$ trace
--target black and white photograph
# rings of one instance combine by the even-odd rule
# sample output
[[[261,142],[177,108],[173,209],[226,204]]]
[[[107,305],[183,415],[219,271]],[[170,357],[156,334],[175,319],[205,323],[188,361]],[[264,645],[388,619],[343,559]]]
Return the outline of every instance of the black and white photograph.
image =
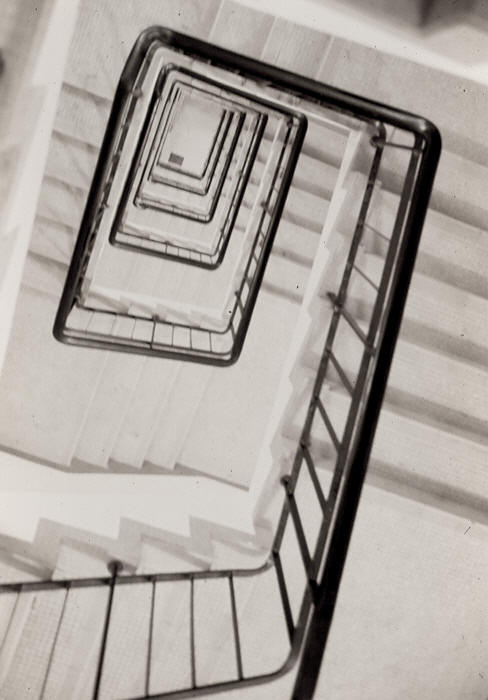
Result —
[[[193,698],[232,700],[488,700],[488,0],[0,0],[0,700],[153,700]]]

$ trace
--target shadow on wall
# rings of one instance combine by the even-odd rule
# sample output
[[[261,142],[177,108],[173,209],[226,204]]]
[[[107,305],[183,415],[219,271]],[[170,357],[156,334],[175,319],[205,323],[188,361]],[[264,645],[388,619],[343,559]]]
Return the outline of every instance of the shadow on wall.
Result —
[[[477,6],[484,4],[476,0],[345,0],[348,4],[377,18],[391,20],[419,28],[431,30],[466,19],[477,12]]]

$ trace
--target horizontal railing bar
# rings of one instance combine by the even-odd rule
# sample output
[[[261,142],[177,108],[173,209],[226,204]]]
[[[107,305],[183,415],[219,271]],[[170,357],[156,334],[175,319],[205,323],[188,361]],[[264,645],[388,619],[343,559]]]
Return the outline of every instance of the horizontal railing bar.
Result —
[[[118,575],[116,581],[118,586],[139,583],[178,581],[187,581],[193,579],[202,579],[227,578],[231,573],[235,578],[252,576],[262,573],[272,566],[272,562],[269,557],[261,566],[251,569],[230,569],[167,573]],[[112,577],[99,577],[72,579],[62,579],[38,581],[17,582],[0,584],[0,594],[21,593],[32,591],[64,589],[69,587],[76,588],[103,587],[111,585]]]
[[[386,140],[379,136],[371,136],[371,142],[373,146],[390,147],[411,151],[418,150],[415,144],[411,146],[392,141]]]

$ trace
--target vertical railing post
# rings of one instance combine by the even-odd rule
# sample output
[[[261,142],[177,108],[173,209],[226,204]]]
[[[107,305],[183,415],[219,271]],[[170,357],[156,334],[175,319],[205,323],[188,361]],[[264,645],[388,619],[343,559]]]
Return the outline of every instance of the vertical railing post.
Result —
[[[98,700],[100,689],[107,643],[109,629],[116,581],[118,574],[122,569],[122,564],[116,560],[108,564],[108,568],[112,576],[109,583],[109,591],[106,610],[103,630],[100,650],[95,681],[93,696],[93,700]]]

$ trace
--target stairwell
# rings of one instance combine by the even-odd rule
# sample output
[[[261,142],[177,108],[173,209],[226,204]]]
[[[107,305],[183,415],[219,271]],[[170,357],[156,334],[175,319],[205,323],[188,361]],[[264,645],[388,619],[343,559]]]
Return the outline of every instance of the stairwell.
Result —
[[[331,698],[393,697],[402,690],[413,697],[434,698],[444,666],[434,663],[433,680],[426,671],[440,645],[425,626],[422,650],[432,646],[432,655],[403,654],[420,635],[414,602],[427,598],[431,611],[438,610],[426,561],[435,557],[447,607],[455,600],[456,588],[469,586],[481,610],[481,593],[488,571],[482,544],[486,538],[487,458],[486,314],[488,304],[484,138],[481,119],[485,96],[476,85],[466,83],[463,94],[448,74],[425,74],[423,68],[228,2],[204,4],[184,2],[163,23],[305,75],[421,113],[439,123],[444,139],[444,150],[425,228],[374,450],[369,479],[356,530],[322,686],[333,689]],[[248,489],[254,499],[258,538],[248,540],[250,557],[261,557],[273,520],[269,489],[261,488],[286,468],[301,428],[311,376],[323,338],[319,331],[294,359],[287,351],[306,314],[322,325],[331,313],[325,286],[308,309],[301,307],[346,143],[312,129],[299,162],[241,361],[224,373],[208,368],[61,346],[50,338],[50,329],[63,284],[114,91],[124,58],[140,29],[162,21],[157,3],[147,2],[136,18],[129,2],[103,12],[83,2],[65,77],[0,391],[9,401],[0,414],[0,441],[5,451],[68,472],[122,473],[210,478]],[[83,697],[84,678],[90,677],[99,631],[85,620],[85,635],[77,648],[66,638],[65,657],[53,661],[48,687],[41,689],[45,666],[30,664],[29,649],[52,642],[57,631],[48,625],[49,611],[39,611],[40,618],[10,608],[3,613],[6,652],[2,675],[5,698],[20,698],[27,684],[52,697]],[[188,548],[198,569],[221,565],[228,555],[224,535],[220,557],[194,539],[206,540],[199,527],[189,544],[156,531],[136,534],[139,572],[189,567]],[[110,546],[101,538],[95,556],[78,532],[65,530],[55,557],[39,562],[38,576],[49,567],[56,577],[82,569],[91,575],[105,575]],[[351,293],[351,309],[359,324],[366,322],[386,243],[372,234],[366,238],[359,263],[370,281],[357,274]],[[178,633],[188,609],[165,592],[156,610],[157,628],[176,636],[172,652],[155,638],[152,645],[162,660],[153,687],[160,688],[168,668],[177,669]],[[442,687],[442,697],[455,699],[462,690],[482,699],[482,660],[464,644],[459,668]],[[199,679],[211,683],[231,662],[224,651],[231,629],[215,629],[207,639],[205,622],[195,623],[208,657],[198,669]],[[385,187],[378,188],[369,226],[378,231],[389,230],[397,199],[393,163],[385,170]],[[104,698],[143,692],[144,658],[142,651],[134,661],[136,671],[119,675],[115,665],[107,674]],[[277,393],[289,383],[287,417],[280,422],[271,461],[259,457],[270,428]],[[339,426],[348,407],[338,380],[327,391],[327,406]],[[313,441],[326,483],[330,466],[331,442],[321,434]],[[444,658],[452,658],[456,623],[462,614],[457,605],[445,624]],[[260,616],[252,588],[243,595],[253,635]],[[354,682],[346,678],[340,661],[353,644]],[[354,345],[344,338],[344,366],[349,375],[355,363]],[[250,697],[277,697],[274,684],[240,693]],[[106,592],[92,592],[93,617],[100,620]],[[374,653],[364,648],[363,629],[376,629]],[[385,695],[371,667],[393,684],[392,696]],[[396,625],[403,627],[390,649],[385,631]],[[111,648],[114,664],[128,652],[114,643]],[[238,539],[227,536],[233,558],[239,561]],[[83,673],[74,669],[74,659],[89,654]],[[63,634],[79,628],[73,599],[72,619]],[[479,619],[476,635],[485,640],[486,620]],[[366,580],[377,592],[365,595],[358,581]],[[142,636],[148,607],[140,602]],[[471,630],[473,613],[468,611],[462,622]],[[393,585],[398,594],[381,608]],[[120,610],[137,604],[121,597]],[[397,679],[392,677],[401,657],[404,663]],[[385,522],[396,535],[386,542]],[[62,606],[62,595],[55,594],[52,605]],[[216,606],[221,592],[207,594]],[[457,115],[470,113],[469,127]],[[134,280],[148,272],[141,264]],[[121,630],[131,623],[121,615]]]

